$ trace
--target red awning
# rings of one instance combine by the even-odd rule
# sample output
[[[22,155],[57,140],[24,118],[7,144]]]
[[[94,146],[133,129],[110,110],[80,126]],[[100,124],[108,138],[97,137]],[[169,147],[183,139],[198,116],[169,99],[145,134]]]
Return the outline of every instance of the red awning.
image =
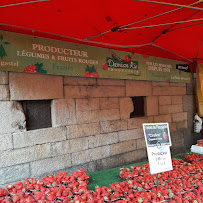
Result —
[[[166,2],[164,3],[160,0],[153,1],[149,0],[88,0],[86,1],[74,0],[0,0],[0,29],[15,32],[61,40],[120,50],[147,55],[171,59],[193,63],[196,61],[199,63],[203,62],[203,2],[191,0],[162,0]]]

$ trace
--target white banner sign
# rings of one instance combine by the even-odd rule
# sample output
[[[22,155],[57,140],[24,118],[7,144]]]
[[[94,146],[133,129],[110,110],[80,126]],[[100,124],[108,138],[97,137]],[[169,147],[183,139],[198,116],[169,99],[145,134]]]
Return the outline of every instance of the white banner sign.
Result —
[[[169,146],[165,146],[161,147],[147,147],[148,157],[150,166],[150,170],[151,174],[154,174],[167,171],[173,170],[171,157],[170,148]]]

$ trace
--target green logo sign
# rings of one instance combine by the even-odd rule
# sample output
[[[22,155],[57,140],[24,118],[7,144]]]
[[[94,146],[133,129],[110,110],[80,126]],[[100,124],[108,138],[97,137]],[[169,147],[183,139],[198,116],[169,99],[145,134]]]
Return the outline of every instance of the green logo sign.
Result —
[[[6,41],[3,41],[3,35],[1,35],[0,38],[0,55],[1,59],[6,56],[7,56],[4,46],[7,45],[11,44],[10,43]]]

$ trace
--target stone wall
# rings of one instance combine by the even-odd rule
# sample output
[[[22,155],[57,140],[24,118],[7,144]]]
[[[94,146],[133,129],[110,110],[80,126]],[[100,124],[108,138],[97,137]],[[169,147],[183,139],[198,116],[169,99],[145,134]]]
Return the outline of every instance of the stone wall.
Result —
[[[183,152],[186,148],[190,147],[191,139],[194,143],[191,132],[193,128],[191,120],[193,116],[193,90],[189,85],[176,83],[154,82],[126,80],[98,79],[41,75],[0,72],[0,106],[1,110],[0,125],[0,136],[1,140],[0,151],[0,185],[4,185],[10,182],[14,182],[29,177],[41,177],[49,173],[55,173],[59,171],[68,170],[70,173],[75,170],[83,169],[87,172],[91,172],[119,166],[145,160],[147,159],[146,147],[142,127],[142,123],[162,122],[169,122],[172,142],[172,154]],[[43,100],[51,98],[52,128],[47,128],[29,131],[26,130],[26,120],[20,101],[27,100]],[[130,118],[130,114],[133,110],[133,104],[131,98],[129,98],[135,96],[145,96],[146,117]]]

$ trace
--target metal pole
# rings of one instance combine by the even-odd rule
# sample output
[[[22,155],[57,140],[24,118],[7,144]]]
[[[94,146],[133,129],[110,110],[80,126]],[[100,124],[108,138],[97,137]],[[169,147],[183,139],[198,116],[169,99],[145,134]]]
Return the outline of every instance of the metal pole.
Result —
[[[148,18],[140,20],[141,21],[138,21],[128,24],[121,26],[120,27],[120,28],[124,28],[129,26],[143,22],[154,18],[159,17],[163,15],[165,15],[169,13],[170,13],[183,9],[181,6],[180,8],[178,8],[162,13]],[[99,34],[89,37],[83,40],[85,41],[98,37],[107,33],[111,32],[111,30],[109,30],[104,32],[103,32]],[[195,2],[195,3],[188,5],[190,6],[195,5],[201,3],[199,2]]]
[[[199,23],[199,24],[192,25],[184,27],[173,29],[171,30],[167,30],[167,33],[170,32],[179,30],[188,28],[196,26],[202,25],[203,23]]]
[[[203,8],[189,6],[185,5],[175,4],[163,2],[160,2],[148,0],[134,0],[132,1],[137,1],[151,3],[160,4],[165,5],[178,7],[191,9],[203,11]],[[199,3],[202,3],[200,0]]]
[[[169,28],[165,30],[165,33],[167,33],[172,30],[170,29],[173,28],[178,25],[180,24],[176,24],[174,25],[173,25]],[[194,16],[201,12],[202,11],[197,11],[197,12],[190,16],[183,20],[185,21]],[[159,34],[152,42],[153,43],[160,37],[161,37],[163,33]],[[189,26],[188,25],[188,27],[189,27]]]
[[[29,30],[33,32],[37,32],[47,34],[54,36],[56,36],[68,39],[77,41],[81,42],[85,42],[81,39],[75,38],[62,35],[48,32],[37,30],[29,28],[27,28],[19,26],[12,25],[0,23],[0,25],[2,25],[10,27],[14,27],[22,29]],[[139,47],[141,47],[151,45],[151,43],[144,44],[134,45],[122,45],[112,44],[100,42],[92,41],[87,41],[87,43],[93,44],[97,44],[107,46],[117,47],[124,48]]]
[[[203,43],[203,39],[200,45],[197,53],[196,58],[197,59],[199,52]]]
[[[22,2],[17,3],[13,4],[9,4],[0,6],[0,8],[8,7],[11,6],[24,5],[24,4],[37,3],[47,1],[51,1],[49,0],[36,0],[36,1]]]
[[[180,21],[169,23],[160,24],[152,25],[142,26],[138,27],[134,27],[119,29],[120,30],[127,30],[136,29],[145,28],[156,27],[168,25],[176,24],[187,23],[191,22],[202,21],[203,19],[203,18],[199,18],[201,19],[197,19],[185,21]]]
[[[155,44],[152,44],[152,46],[154,46],[168,52],[178,56],[182,58],[188,60],[186,61],[195,62],[191,60],[186,58],[186,57],[180,55],[176,53],[166,49]]]

